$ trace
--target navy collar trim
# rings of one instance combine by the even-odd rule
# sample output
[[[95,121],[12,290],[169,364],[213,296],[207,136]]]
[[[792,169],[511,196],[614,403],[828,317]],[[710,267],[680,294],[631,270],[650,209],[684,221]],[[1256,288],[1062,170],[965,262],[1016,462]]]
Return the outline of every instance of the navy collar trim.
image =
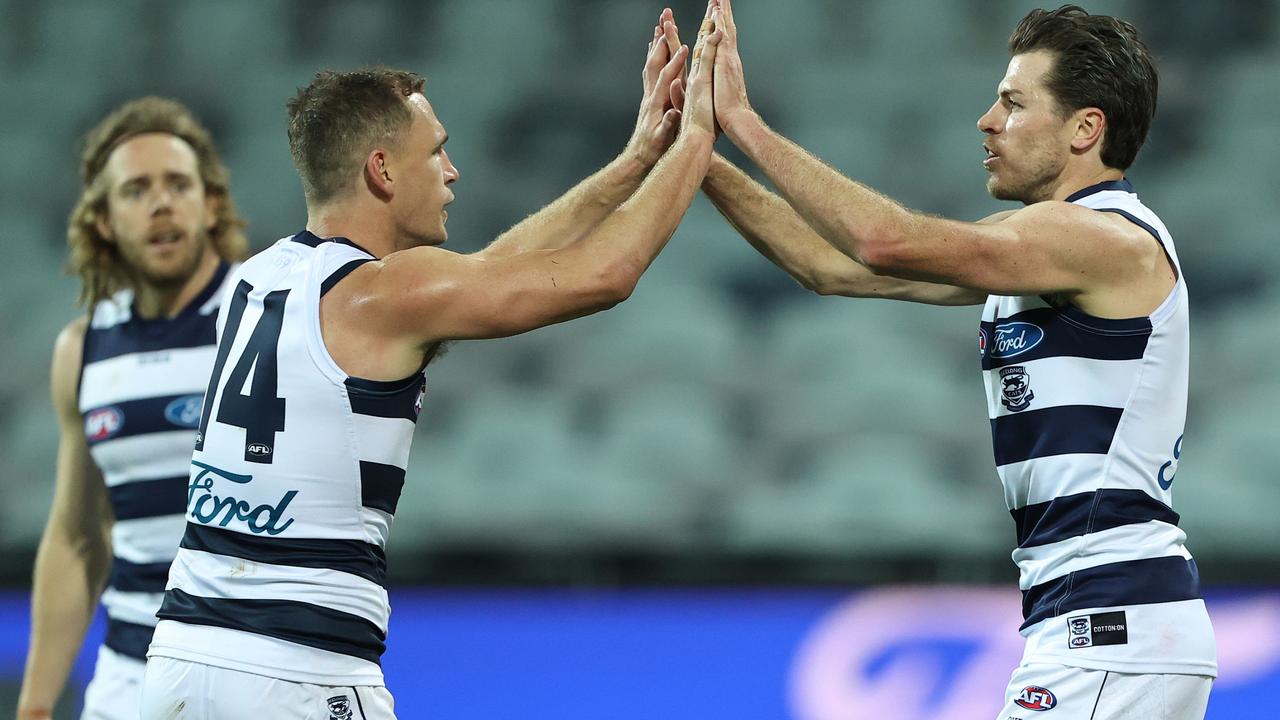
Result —
[[[313,248],[317,247],[324,242],[335,242],[347,245],[357,249],[367,254],[371,257],[376,258],[374,254],[349,239],[342,237],[321,238],[307,230],[304,230],[290,238],[293,241],[301,243]]]
[[[1075,192],[1065,199],[1066,202],[1073,202],[1093,194],[1106,191],[1119,191],[1129,193],[1136,193],[1133,186],[1127,179],[1123,179],[1116,181],[1105,181],[1085,188]]]

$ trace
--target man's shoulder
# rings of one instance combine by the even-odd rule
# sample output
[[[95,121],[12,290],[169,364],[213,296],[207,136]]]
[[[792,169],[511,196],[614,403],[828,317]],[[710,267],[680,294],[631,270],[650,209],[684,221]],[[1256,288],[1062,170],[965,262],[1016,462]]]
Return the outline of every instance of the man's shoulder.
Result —
[[[1106,208],[1095,208],[1071,202],[1050,200],[1034,203],[1010,214],[1004,221],[1034,226],[1075,236],[1080,240],[1096,239],[1111,242],[1134,242],[1149,243],[1151,239],[1150,233],[1132,221],[1123,213],[1110,211]]]
[[[78,359],[82,350],[85,337],[90,324],[90,318],[88,314],[78,316],[63,327],[56,338],[54,350],[55,355],[72,354]]]

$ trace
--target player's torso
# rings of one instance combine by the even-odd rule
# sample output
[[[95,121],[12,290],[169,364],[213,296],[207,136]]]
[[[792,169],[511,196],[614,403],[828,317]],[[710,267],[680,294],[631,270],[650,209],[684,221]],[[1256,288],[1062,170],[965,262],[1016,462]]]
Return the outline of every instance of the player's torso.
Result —
[[[979,339],[996,465],[1016,527],[1018,546],[1012,555],[1020,570],[1028,658],[1112,670],[1216,673],[1212,634],[1200,595],[1198,575],[1171,504],[1186,412],[1189,342],[1187,291],[1180,272],[1175,288],[1151,316],[1117,320],[1092,317],[1076,308],[1033,296],[991,296],[984,309]],[[1177,263],[1171,236],[1158,218],[1140,203],[1126,182],[1108,183],[1076,193],[1073,202],[1102,211],[1117,212],[1151,232]]]
[[[303,235],[281,241],[246,263],[230,282],[220,323],[218,356],[192,459],[187,499],[188,525],[169,585],[160,628],[152,652],[296,681],[323,684],[382,684],[380,665],[389,615],[385,585],[385,542],[402,486],[424,382],[421,373],[394,384],[348,378],[327,354],[320,331],[318,307],[323,291],[371,256],[354,246]]]
[[[220,286],[228,275],[228,267],[221,266],[206,288],[174,318],[142,319],[133,313],[128,291],[97,304],[85,335],[78,400],[90,454],[103,475],[115,521],[112,528],[113,563],[109,582],[102,599],[109,616],[106,645],[121,655],[144,659],[170,567],[185,525],[184,515],[188,470],[204,389],[215,354],[215,325]]]

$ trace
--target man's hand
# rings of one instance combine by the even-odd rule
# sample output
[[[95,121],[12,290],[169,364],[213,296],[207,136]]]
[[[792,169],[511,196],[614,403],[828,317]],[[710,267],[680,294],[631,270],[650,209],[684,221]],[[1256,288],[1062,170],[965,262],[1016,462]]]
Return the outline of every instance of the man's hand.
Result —
[[[738,37],[732,9],[731,0],[713,0],[714,8],[711,16],[716,27],[723,35],[714,74],[714,100],[716,120],[720,128],[734,139],[737,125],[755,116],[755,112],[748,99],[743,68],[738,49]]]
[[[694,128],[714,134],[716,130],[713,77],[717,66],[717,49],[723,36],[722,32],[715,24],[714,16],[719,11],[715,8],[716,0],[711,0],[708,5],[707,13],[701,26],[693,54],[693,59],[682,121],[682,130]]]
[[[667,40],[667,25],[674,34],[674,21],[671,9],[664,9],[654,30],[642,76],[644,91],[636,126],[626,151],[646,168],[651,168],[671,144],[680,125],[681,108],[683,104],[683,87],[681,78],[688,49],[678,45],[673,48]]]

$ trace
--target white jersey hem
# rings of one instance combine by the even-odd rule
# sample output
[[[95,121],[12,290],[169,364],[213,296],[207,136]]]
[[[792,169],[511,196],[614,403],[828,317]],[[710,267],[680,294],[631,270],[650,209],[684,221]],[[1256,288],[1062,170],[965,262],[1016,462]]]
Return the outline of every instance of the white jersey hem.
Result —
[[[290,682],[326,686],[341,687],[360,686],[385,687],[385,680],[381,673],[355,673],[339,675],[314,674],[281,667],[259,665],[241,660],[234,660],[158,643],[152,642],[146,657],[162,657],[196,663]]]
[[[1040,652],[1032,656],[1023,657],[1021,665],[1041,663],[1054,664],[1093,670],[1099,670],[1130,674],[1168,674],[1205,676],[1216,678],[1218,674],[1217,663],[1189,661],[1183,662],[1086,658],[1064,654]]]

